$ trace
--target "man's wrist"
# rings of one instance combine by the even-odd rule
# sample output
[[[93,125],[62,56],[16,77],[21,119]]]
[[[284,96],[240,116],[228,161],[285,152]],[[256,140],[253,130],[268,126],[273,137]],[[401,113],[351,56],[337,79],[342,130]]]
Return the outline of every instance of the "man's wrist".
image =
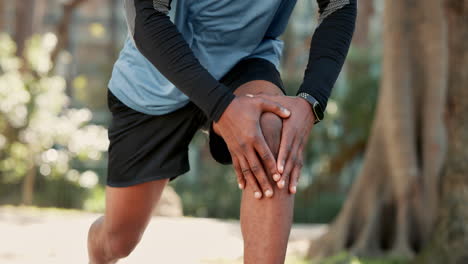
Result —
[[[315,118],[314,124],[315,122],[315,124],[323,120],[324,114],[323,110],[319,102],[312,96],[307,93],[302,92],[298,94],[297,93],[297,97],[304,99],[310,106],[313,114]]]
[[[297,96],[297,97],[302,103],[300,104],[303,104],[305,109],[307,109],[308,112],[309,110],[312,115],[313,119],[313,123],[316,123],[316,119],[317,119],[314,113],[313,109],[311,105],[307,100],[302,97]]]

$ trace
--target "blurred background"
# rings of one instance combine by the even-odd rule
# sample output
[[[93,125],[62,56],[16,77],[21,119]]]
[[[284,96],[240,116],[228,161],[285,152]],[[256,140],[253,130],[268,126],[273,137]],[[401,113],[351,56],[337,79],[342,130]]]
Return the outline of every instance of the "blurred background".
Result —
[[[467,33],[468,1],[443,0],[409,1],[360,0],[356,30],[347,61],[334,89],[326,111],[326,119],[314,128],[306,149],[306,160],[296,198],[293,229],[287,263],[468,263],[468,209],[467,156],[468,130],[465,114],[468,109],[468,68]],[[108,139],[106,130],[111,116],[107,108],[107,85],[113,65],[127,35],[121,0],[0,0],[0,238],[0,263],[86,263],[85,239],[87,228],[96,216],[104,210]],[[153,263],[155,245],[167,246],[167,263],[241,263],[242,247],[238,226],[240,195],[233,169],[214,163],[207,147],[207,136],[200,132],[190,146],[191,171],[170,184],[164,193],[154,221],[140,247],[125,263]],[[317,3],[310,0],[299,0],[284,36],[285,48],[281,66],[282,77],[290,96],[299,88],[307,61],[311,36],[317,25]],[[187,248],[198,246],[185,256],[175,256],[166,239],[187,241]],[[212,230],[201,245],[195,230]],[[216,254],[206,249],[217,244]],[[16,237],[20,242],[7,241],[6,237]],[[179,234],[162,232],[166,227]],[[37,244],[45,248],[39,251]]]

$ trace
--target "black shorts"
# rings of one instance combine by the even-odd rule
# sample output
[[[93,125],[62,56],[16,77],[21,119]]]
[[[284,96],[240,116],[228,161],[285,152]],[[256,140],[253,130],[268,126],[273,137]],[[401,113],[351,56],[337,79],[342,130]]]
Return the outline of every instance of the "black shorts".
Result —
[[[124,187],[155,180],[164,179],[173,179],[189,170],[188,150],[189,144],[198,129],[203,128],[211,128],[210,123],[205,114],[191,102],[182,108],[170,113],[162,115],[149,115],[134,110],[126,106],[108,90],[108,107],[113,116],[108,132],[110,142],[109,149],[107,184],[112,187]],[[241,61],[220,80],[226,86],[233,91],[243,84],[255,80],[266,80],[278,86],[284,93],[284,88],[279,73],[273,64],[263,59],[255,58]],[[209,143],[211,153],[215,160],[224,164],[231,164],[231,157],[224,140],[210,129]]]

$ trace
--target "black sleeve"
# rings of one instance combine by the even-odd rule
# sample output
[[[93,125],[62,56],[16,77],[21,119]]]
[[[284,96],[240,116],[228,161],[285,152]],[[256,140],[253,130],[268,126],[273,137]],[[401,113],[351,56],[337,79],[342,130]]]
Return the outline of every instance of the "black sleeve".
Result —
[[[309,59],[305,74],[303,83],[299,89],[298,94],[302,92],[308,93],[312,96],[319,102],[324,110],[332,89],[341,70],[348,52],[355,26],[356,14],[357,13],[356,0],[318,0],[320,17],[318,26],[312,38]]]
[[[135,10],[134,32],[133,37],[136,45],[140,52],[170,81],[179,89],[189,97],[191,101],[204,111],[211,120],[218,121],[224,111],[230,103],[236,97],[228,89],[214,78],[199,62],[183,37],[176,27],[170,20],[166,13],[170,6],[164,6],[164,1],[170,5],[170,1],[134,0]],[[166,10],[158,10],[158,5]]]

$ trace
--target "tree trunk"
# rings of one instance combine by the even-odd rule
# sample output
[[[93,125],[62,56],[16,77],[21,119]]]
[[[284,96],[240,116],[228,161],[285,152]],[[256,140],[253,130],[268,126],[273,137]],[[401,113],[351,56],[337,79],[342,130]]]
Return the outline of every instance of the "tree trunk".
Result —
[[[43,22],[46,12],[46,7],[47,5],[46,0],[35,0],[34,2],[34,6],[33,11],[34,9],[33,16],[33,33],[43,33],[42,30],[43,24],[44,26],[44,20]]]
[[[468,68],[468,16],[468,0],[445,0],[446,14],[448,19],[449,39],[449,58],[450,72],[448,82],[448,103],[446,111],[446,116],[449,139],[447,160],[441,182],[441,199],[438,214],[437,226],[430,242],[421,257],[417,259],[418,263],[432,264],[445,263],[453,263],[457,264],[468,263],[468,154],[467,150],[468,142]]]
[[[315,258],[332,255],[344,250],[348,250],[358,255],[372,256],[386,254],[405,256],[413,256],[422,246],[432,228],[437,197],[437,183],[445,152],[445,133],[443,120],[446,86],[446,63],[445,30],[441,0],[413,1],[395,0],[385,2],[384,33],[383,75],[377,109],[361,173],[352,187],[349,196],[340,213],[330,227],[328,232],[317,241],[312,242],[308,255]]]
[[[5,32],[6,30],[6,22],[7,24],[6,17],[6,1],[4,0],[0,0],[0,32]]]
[[[356,29],[354,33],[353,40],[352,44],[360,48],[368,48],[369,42],[370,20],[374,14],[374,0],[360,0],[359,3],[358,14],[356,24]]]
[[[63,4],[63,14],[61,19],[58,24],[56,33],[58,41],[56,46],[54,50],[52,51],[51,56],[51,60],[55,67],[58,57],[58,56],[63,49],[67,49],[69,45],[69,32],[72,16],[76,8],[87,0],[73,0]]]
[[[34,188],[36,176],[36,170],[37,168],[33,165],[31,165],[23,181],[22,190],[22,204],[25,205],[31,205],[33,204],[34,196]],[[30,164],[34,164],[33,162]]]
[[[16,1],[15,22],[15,30],[14,39],[16,43],[17,47],[17,55],[22,58],[26,40],[33,34],[34,23],[33,25],[34,0],[22,0],[20,1]]]
[[[45,13],[45,0],[22,0],[20,1],[15,1],[16,6],[15,17],[15,30],[14,39],[16,43],[17,47],[17,55],[22,57],[26,42],[32,35],[40,30],[42,25],[42,21]]]
[[[112,62],[111,63],[115,61],[118,55],[117,47],[118,39],[118,10],[119,12],[118,5],[118,0],[108,0],[109,2],[109,26],[110,32],[109,47],[109,62]]]

